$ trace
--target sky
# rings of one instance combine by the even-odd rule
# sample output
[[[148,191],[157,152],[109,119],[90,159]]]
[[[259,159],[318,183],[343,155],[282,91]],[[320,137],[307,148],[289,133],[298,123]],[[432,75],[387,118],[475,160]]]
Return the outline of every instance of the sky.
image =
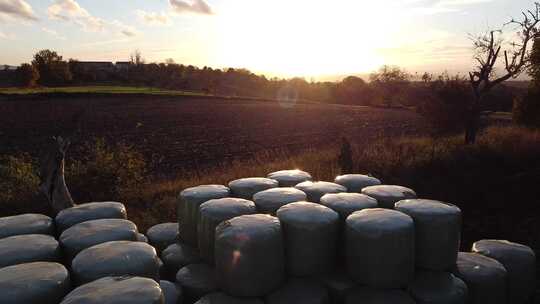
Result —
[[[31,60],[33,54],[42,49],[53,49],[66,58],[74,58],[84,61],[126,61],[134,50],[139,50],[147,62],[162,62],[171,57],[175,62],[198,66],[246,68],[254,72],[281,77],[297,76],[316,79],[351,74],[365,74],[375,70],[382,65],[398,65],[413,73],[433,72],[466,73],[472,66],[472,44],[468,35],[482,33],[489,29],[499,28],[513,17],[519,17],[522,10],[533,8],[534,0],[263,0],[0,0],[0,64],[17,65]]]

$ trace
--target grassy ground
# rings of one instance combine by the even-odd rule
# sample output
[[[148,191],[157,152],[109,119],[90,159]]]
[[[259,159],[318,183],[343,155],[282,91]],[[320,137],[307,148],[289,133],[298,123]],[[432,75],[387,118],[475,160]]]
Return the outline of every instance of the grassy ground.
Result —
[[[26,88],[19,88],[15,87],[5,88],[0,88],[0,94],[21,94],[19,95],[32,94],[57,93],[89,93],[112,94],[149,94],[153,95],[190,96],[203,96],[206,94],[200,93],[172,90],[167,90],[149,87],[140,87],[118,86],[70,86],[68,87],[48,87]]]

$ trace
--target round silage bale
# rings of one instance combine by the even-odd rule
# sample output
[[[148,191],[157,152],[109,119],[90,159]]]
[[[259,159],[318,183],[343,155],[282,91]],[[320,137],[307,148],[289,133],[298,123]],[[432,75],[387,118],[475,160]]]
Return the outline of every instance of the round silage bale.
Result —
[[[408,291],[418,304],[467,304],[467,285],[462,280],[447,272],[423,271],[417,271],[414,279],[409,286]]]
[[[404,291],[397,289],[383,290],[385,289],[374,289],[367,287],[363,287],[354,290],[349,293],[346,297],[345,304],[414,304],[416,303],[412,297]]]
[[[308,202],[296,202],[281,207],[277,212],[277,216],[280,220],[285,241],[286,268],[289,275],[296,276],[306,276],[324,273],[332,271],[335,264],[339,226],[339,215],[334,211],[329,208],[322,205]]]
[[[165,299],[164,304],[182,304],[182,288],[178,284],[168,281],[164,280],[160,280],[159,283],[160,287],[162,290]]]
[[[231,295],[241,297],[258,297],[263,296],[275,289],[282,283],[285,274],[284,267],[284,247],[281,226],[279,220],[274,216],[258,214],[240,216],[223,222],[216,228],[215,249],[216,270],[218,281],[224,291]]]
[[[393,209],[396,202],[407,199],[416,199],[416,193],[412,189],[401,186],[393,185],[377,185],[363,188],[362,193],[376,199],[380,208]]]
[[[280,187],[293,187],[302,182],[307,181],[312,181],[312,176],[307,172],[296,169],[294,170],[284,170],[273,172],[268,174],[266,177],[278,181]]]
[[[182,286],[184,297],[184,299],[187,303],[191,303],[210,293],[217,291],[218,287],[216,281],[215,272],[213,268],[206,264],[191,264],[180,269],[176,275],[176,281]]]
[[[474,243],[472,247],[472,251],[494,259],[501,263],[505,268],[507,272],[507,287],[508,285],[507,299],[508,303],[526,303],[531,297],[535,290],[536,278],[536,257],[534,252],[530,247],[520,244],[503,240],[482,240]]]
[[[118,241],[122,240],[131,241],[137,241],[138,237],[138,231],[136,225],[130,221],[122,219],[99,219],[97,220],[91,220],[77,224],[65,230],[60,236],[59,240],[65,253],[67,258],[71,260],[81,251],[92,246],[110,241]]]
[[[359,211],[364,209],[373,208],[378,208],[377,200],[373,198],[363,194],[357,193],[329,193],[322,196],[320,200],[320,204],[328,207],[337,212],[340,216],[342,222],[345,222],[346,218],[355,211]]]
[[[224,198],[220,199],[210,200],[200,205],[198,225],[198,245],[201,257],[206,263],[214,264],[214,243],[216,227],[222,222],[237,216],[252,214],[256,213],[256,208],[254,203],[249,200],[237,198]]]
[[[317,277],[320,282],[329,290],[331,302],[329,303],[338,304],[344,303],[346,295],[358,285],[348,276],[344,270],[339,270],[328,274],[324,274]]]
[[[27,235],[18,235],[0,239],[0,267],[4,267],[18,264],[42,261],[45,262],[59,262],[62,258],[62,252],[59,244],[51,235],[29,234]]]
[[[179,194],[177,202],[177,215],[181,240],[193,246],[197,246],[197,223],[199,216],[199,208],[201,204],[209,200],[230,197],[230,189],[222,185],[202,185],[200,186],[188,188],[184,190]]]
[[[0,268],[0,303],[5,304],[57,304],[69,292],[71,284],[68,271],[64,266],[58,263],[48,262],[32,262]]]
[[[326,287],[315,280],[292,278],[287,281],[285,285],[265,297],[265,304],[287,304],[291,303],[300,304],[329,304],[330,298],[329,293]]]
[[[224,293],[212,293],[203,297],[194,304],[265,304],[262,300],[255,298],[238,298],[232,297]]]
[[[164,304],[164,297],[162,291],[158,283],[154,280],[142,277],[105,277],[79,287],[70,292],[62,301],[60,304],[118,304],[122,303],[137,304]]]
[[[281,207],[285,205],[293,202],[304,201],[307,199],[307,195],[302,191],[298,189],[291,187],[286,187],[282,188],[274,188],[263,191],[257,193],[253,196],[253,200],[256,206],[258,212],[268,214],[275,215],[276,211]]]
[[[343,186],[346,187],[348,192],[361,192],[363,188],[370,186],[380,185],[381,181],[374,177],[368,175],[356,174],[347,174],[345,175],[341,175],[336,177],[334,182]]]
[[[148,238],[150,244],[155,247],[158,252],[160,252],[166,248],[170,245],[175,243],[178,239],[179,230],[178,223],[163,223],[152,226],[148,229],[146,234]]]
[[[182,243],[176,243],[167,247],[161,254],[161,259],[165,266],[167,274],[175,276],[178,271],[183,267],[192,264],[198,263],[200,259],[199,251],[195,248],[189,245]]]
[[[62,210],[56,215],[55,222],[58,233],[60,233],[72,226],[86,221],[100,219],[127,219],[126,207],[122,203],[114,202],[94,202],[92,203],[86,203]]]
[[[37,234],[54,235],[55,233],[54,223],[52,219],[46,215],[38,214],[23,214],[19,215],[4,217],[0,217],[0,239],[3,238],[18,235],[33,234]]]
[[[506,286],[507,272],[503,265],[494,259],[479,254],[473,253],[459,252],[456,267],[453,273],[467,284],[469,297],[469,303],[474,304],[482,304],[486,303],[495,304],[502,304],[507,303]]]
[[[159,281],[160,262],[154,248],[146,243],[126,241],[112,241],[92,246],[83,250],[73,259],[71,266],[74,280],[78,285],[90,282],[97,279],[110,276],[136,276],[147,277]]]
[[[346,219],[346,256],[347,268],[350,275],[356,282],[375,288],[400,288],[405,286],[413,279],[415,266],[414,259],[415,255],[414,250],[414,223],[411,217],[403,213],[393,210],[377,208],[373,209],[366,209],[355,212]]]
[[[424,269],[438,271],[447,271],[452,269],[455,265],[460,244],[461,224],[461,210],[456,206],[438,201],[419,199],[401,200],[395,204],[395,209],[404,213],[412,217],[415,224],[415,236],[416,266]]]
[[[272,179],[259,177],[252,177],[250,178],[245,178],[234,180],[229,183],[229,187],[233,196],[236,197],[251,200],[253,199],[253,195],[258,192],[263,191],[269,189],[278,187],[278,182]]]
[[[328,193],[336,193],[347,192],[347,189],[343,186],[335,183],[320,181],[314,182],[310,181],[306,181],[296,185],[295,188],[299,189],[306,193],[308,202],[319,203],[322,196]]]
[[[143,234],[142,233],[138,233],[137,235],[137,239],[136,241],[147,243],[149,243],[149,241],[147,237]]]

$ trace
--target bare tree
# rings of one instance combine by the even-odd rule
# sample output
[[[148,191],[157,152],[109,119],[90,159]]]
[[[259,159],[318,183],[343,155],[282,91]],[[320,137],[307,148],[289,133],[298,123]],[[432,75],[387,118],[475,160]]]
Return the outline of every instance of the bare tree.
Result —
[[[492,30],[487,33],[473,38],[475,53],[474,58],[477,64],[473,71],[469,73],[470,81],[474,96],[467,112],[466,122],[465,143],[470,144],[475,142],[482,112],[482,108],[485,97],[492,88],[505,81],[518,76],[529,67],[530,59],[530,47],[531,43],[538,35],[538,25],[540,21],[540,3],[536,2],[533,10],[523,11],[520,20],[514,19],[504,25],[504,27],[512,26],[517,30],[517,37],[512,41],[505,43],[502,30]],[[504,71],[499,75],[495,72],[496,66],[500,57],[504,57]]]

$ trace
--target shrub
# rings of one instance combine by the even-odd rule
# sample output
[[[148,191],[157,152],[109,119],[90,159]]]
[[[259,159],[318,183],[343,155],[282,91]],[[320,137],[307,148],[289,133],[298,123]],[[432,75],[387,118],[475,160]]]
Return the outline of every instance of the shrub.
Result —
[[[38,194],[39,178],[37,174],[37,167],[35,162],[28,154],[20,153],[22,154],[12,155],[0,156],[0,209],[3,214],[14,214],[31,210],[33,206],[28,206],[27,204],[38,199]],[[33,212],[37,212],[43,208],[38,209]]]

